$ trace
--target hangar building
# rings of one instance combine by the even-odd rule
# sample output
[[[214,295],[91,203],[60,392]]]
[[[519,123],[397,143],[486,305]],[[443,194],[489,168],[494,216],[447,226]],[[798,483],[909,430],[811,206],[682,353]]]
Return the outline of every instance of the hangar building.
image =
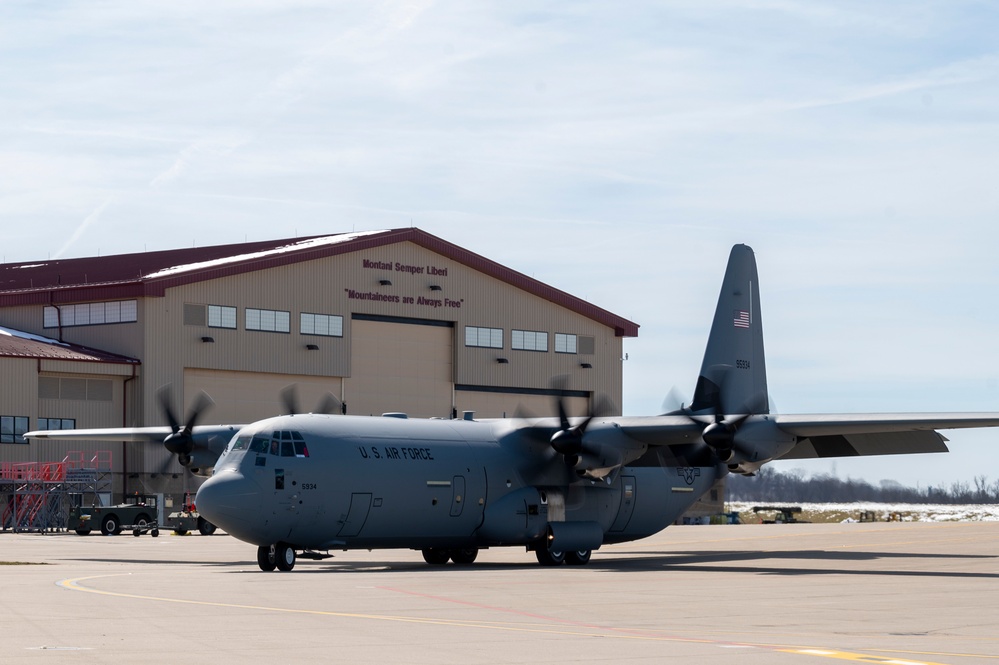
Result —
[[[139,492],[179,493],[182,467],[163,449],[138,443],[24,441],[22,433],[35,429],[165,425],[158,392],[165,385],[180,413],[204,390],[216,402],[200,424],[248,422],[283,412],[280,390],[296,384],[301,410],[310,411],[328,392],[339,398],[346,413],[364,415],[403,411],[413,417],[512,416],[520,409],[538,415],[551,415],[554,393],[566,399],[570,414],[586,414],[595,396],[606,396],[619,410],[622,399],[622,339],[637,336],[637,324],[416,228],[406,228],[111,256],[0,265],[0,460],[7,471],[22,463],[59,462],[71,452],[89,460],[102,455],[117,496]]]

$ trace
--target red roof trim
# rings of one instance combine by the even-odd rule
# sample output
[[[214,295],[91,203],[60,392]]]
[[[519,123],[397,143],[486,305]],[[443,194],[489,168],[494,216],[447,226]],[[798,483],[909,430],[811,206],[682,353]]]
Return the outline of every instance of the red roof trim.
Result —
[[[51,283],[46,287],[0,289],[0,306],[77,302],[144,297],[162,297],[168,288],[380,247],[401,242],[411,242],[534,295],[612,328],[618,337],[637,337],[638,324],[419,229],[403,228],[365,235],[339,243],[312,246],[177,273],[156,278],[140,277],[171,267],[273,250],[324,236],[289,239],[98,258],[74,259],[45,265],[46,270],[39,270],[29,264],[0,266],[0,277],[15,275],[13,269],[32,269],[37,278]],[[105,278],[104,282],[52,284],[54,271],[62,281],[63,272],[75,275],[78,280],[86,279],[88,267],[96,278]],[[7,284],[16,283],[18,279],[8,279]]]

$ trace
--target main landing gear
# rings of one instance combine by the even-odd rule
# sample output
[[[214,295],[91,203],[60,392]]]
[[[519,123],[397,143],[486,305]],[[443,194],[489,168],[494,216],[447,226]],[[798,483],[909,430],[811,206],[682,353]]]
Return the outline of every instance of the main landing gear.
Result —
[[[535,552],[538,562],[543,566],[557,566],[563,563],[576,566],[586,565],[589,561],[592,553],[591,550],[582,550],[566,552],[551,550],[545,547],[538,547]]]
[[[449,560],[458,565],[467,565],[473,563],[477,557],[478,552],[478,548],[460,548],[456,549],[440,548],[426,548],[421,551],[424,559],[428,564],[435,565],[445,565]]]

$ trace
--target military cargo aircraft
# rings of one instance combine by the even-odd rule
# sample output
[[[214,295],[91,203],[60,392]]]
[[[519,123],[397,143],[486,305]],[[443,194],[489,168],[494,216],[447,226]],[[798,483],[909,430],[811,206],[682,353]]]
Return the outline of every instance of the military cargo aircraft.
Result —
[[[608,417],[596,411],[582,418],[569,418],[560,402],[557,419],[410,419],[401,414],[377,417],[293,413],[244,425],[196,426],[196,419],[205,406],[204,396],[183,425],[167,406],[168,427],[28,433],[26,437],[162,441],[188,468],[210,476],[200,487],[195,501],[202,515],[237,538],[256,546],[260,569],[292,571],[297,558],[323,558],[336,549],[410,548],[420,550],[430,565],[472,564],[481,548],[518,545],[534,552],[540,565],[584,565],[599,546],[645,538],[672,524],[725,473],[752,474],[769,461],[780,459],[934,452],[947,451],[940,429],[999,426],[999,413],[947,414],[781,415],[769,412],[757,268],[752,248],[739,244],[732,249],[692,402],[662,415],[646,417]]]

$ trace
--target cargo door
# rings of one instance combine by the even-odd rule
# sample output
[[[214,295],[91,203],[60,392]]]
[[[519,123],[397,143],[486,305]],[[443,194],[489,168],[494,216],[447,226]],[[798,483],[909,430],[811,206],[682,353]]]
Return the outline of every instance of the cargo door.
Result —
[[[618,514],[610,530],[612,532],[619,532],[624,531],[627,527],[634,511],[636,496],[636,477],[632,476],[621,476],[622,492],[621,502]]]

